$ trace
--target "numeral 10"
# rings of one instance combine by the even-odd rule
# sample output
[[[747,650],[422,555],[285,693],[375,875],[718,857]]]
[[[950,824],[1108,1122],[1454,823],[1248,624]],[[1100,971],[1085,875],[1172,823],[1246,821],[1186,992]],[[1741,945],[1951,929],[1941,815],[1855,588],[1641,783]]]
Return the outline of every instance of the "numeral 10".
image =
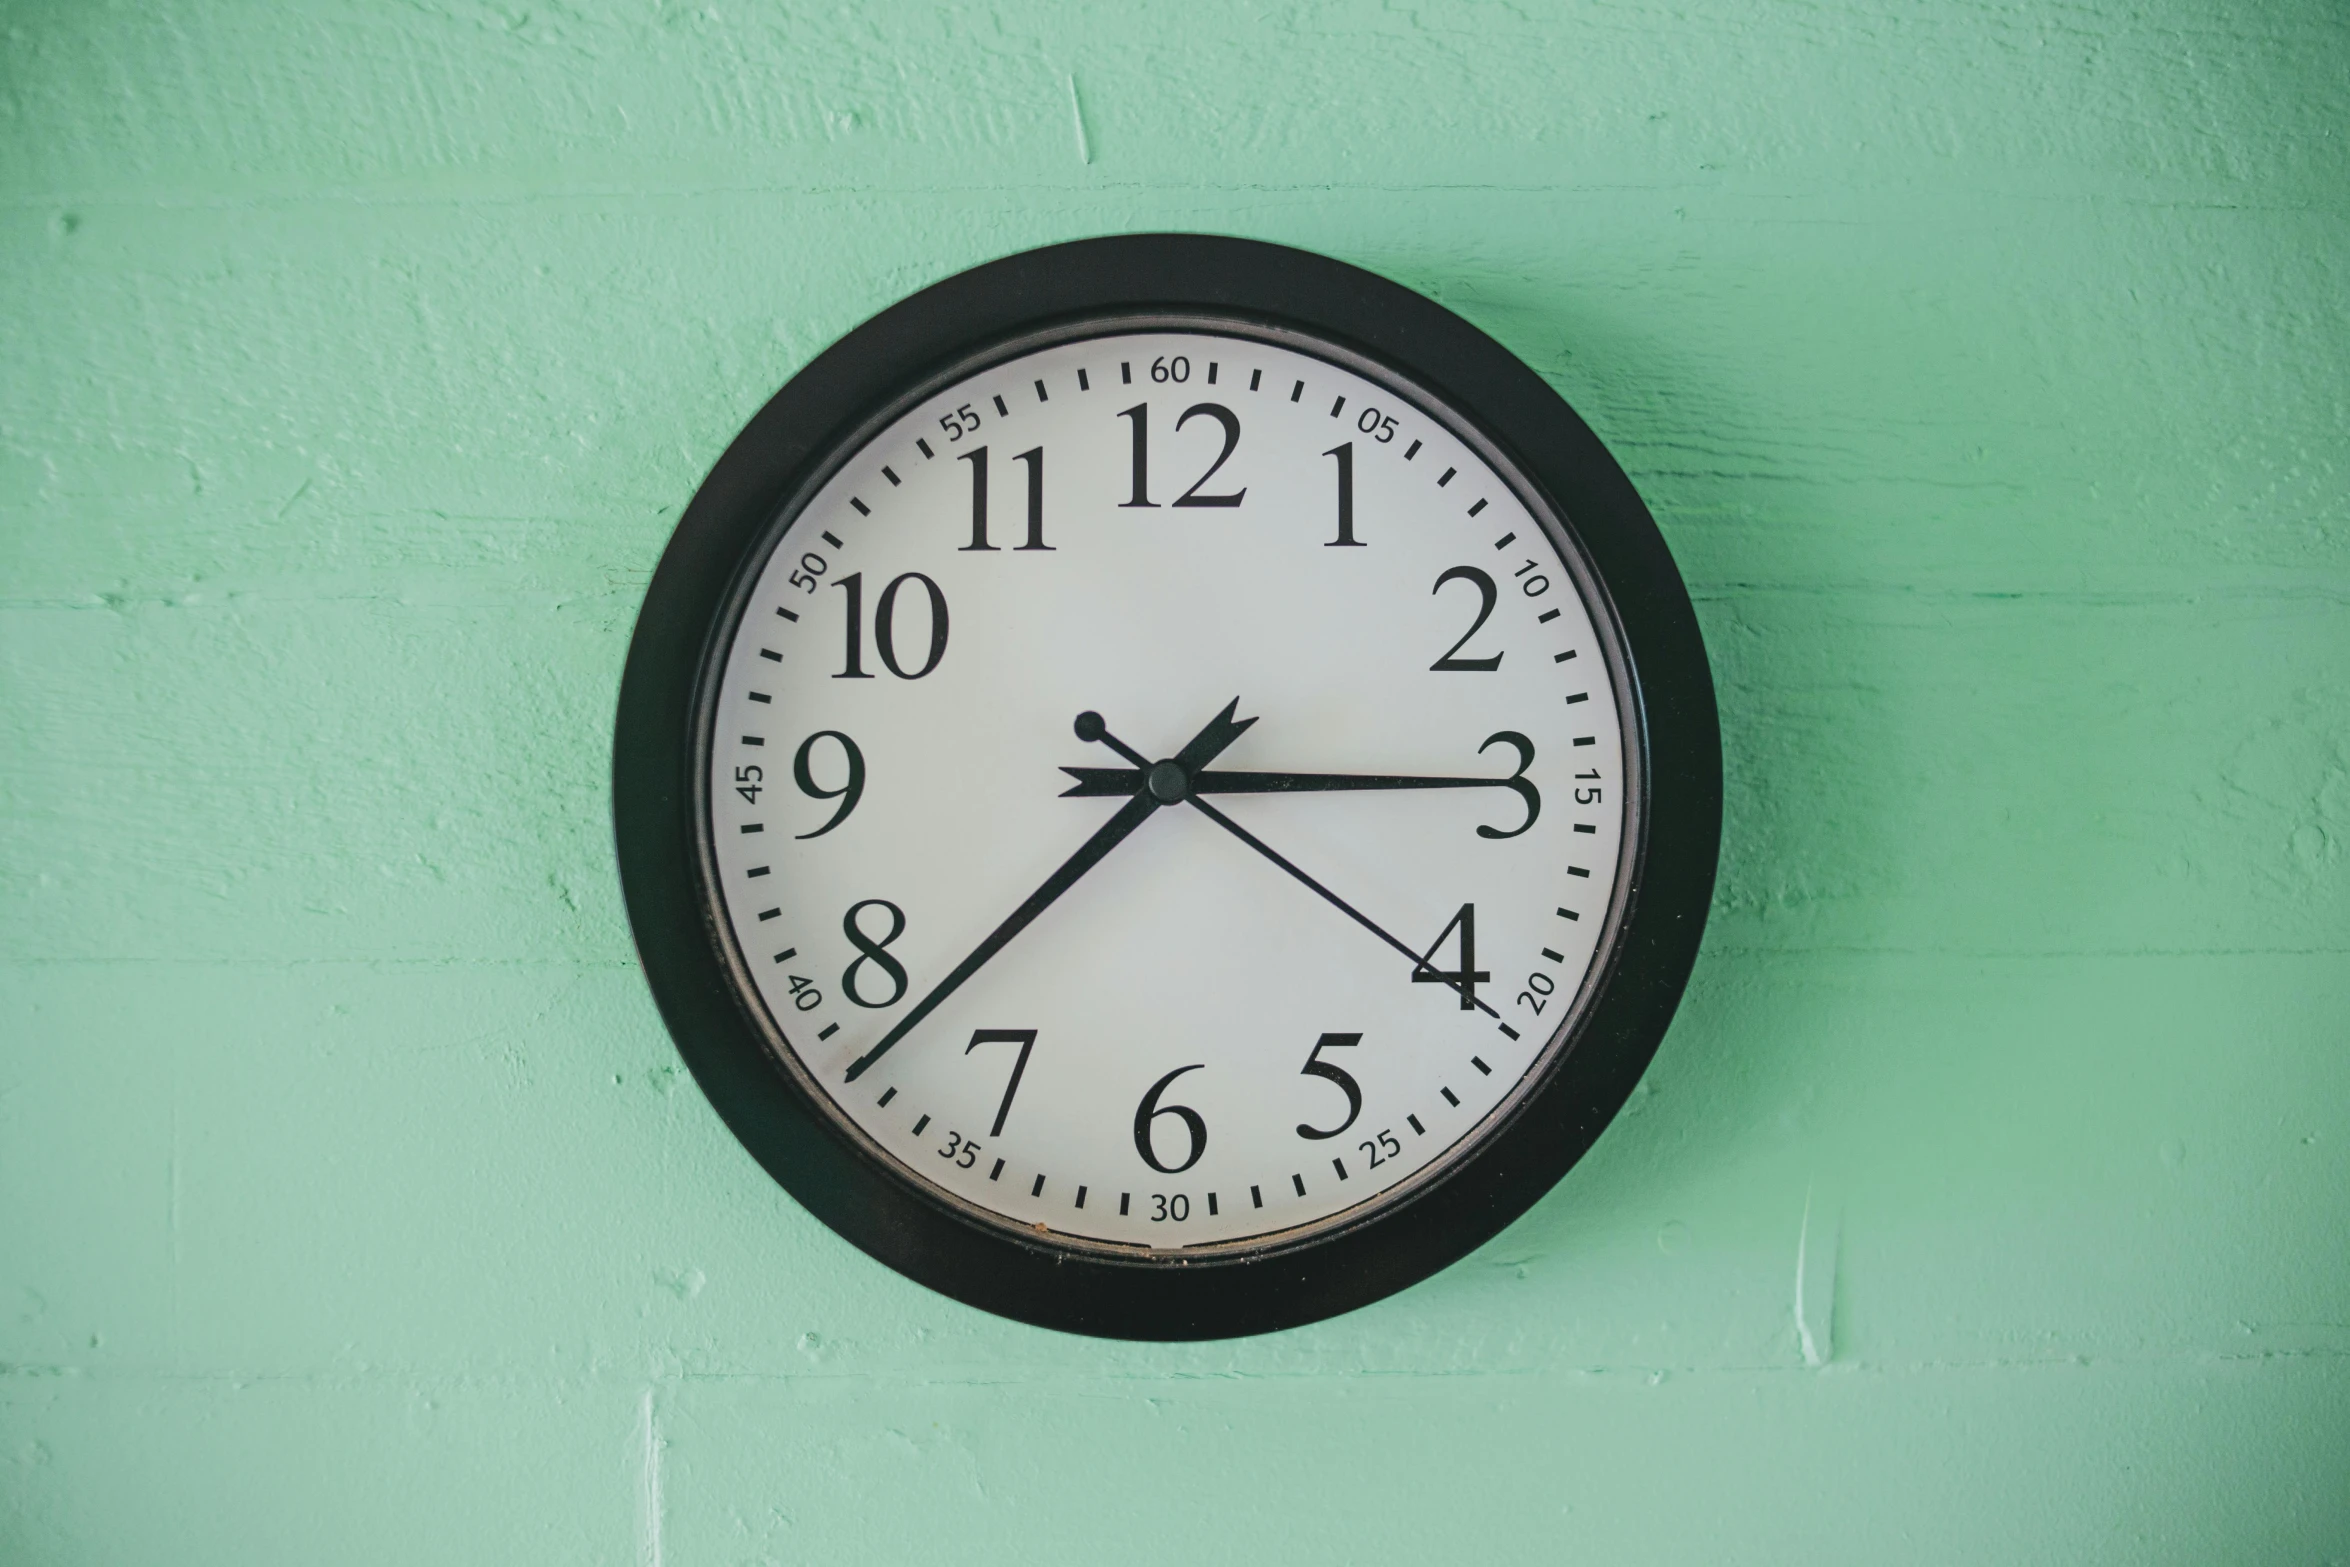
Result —
[[[905,573],[891,580],[880,593],[873,616],[873,645],[882,663],[896,677],[909,680],[920,679],[932,672],[942,659],[949,635],[948,607],[942,591],[934,581],[923,573]],[[899,662],[894,622],[899,593],[909,582],[919,584],[928,598],[930,616],[928,653],[920,667],[908,670]],[[853,573],[832,584],[845,595],[845,668],[832,678],[851,679],[873,678],[863,667],[863,632],[862,573]]]

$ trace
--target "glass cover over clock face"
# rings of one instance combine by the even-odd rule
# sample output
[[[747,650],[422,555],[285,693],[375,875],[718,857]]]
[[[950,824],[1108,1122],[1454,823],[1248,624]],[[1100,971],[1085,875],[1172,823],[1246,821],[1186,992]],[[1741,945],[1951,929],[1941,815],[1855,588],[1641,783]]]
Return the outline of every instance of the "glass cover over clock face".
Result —
[[[1394,374],[1285,330],[1198,320],[1132,320],[1033,338],[938,386],[878,425],[786,516],[705,678],[705,875],[778,1057],[855,1136],[924,1187],[978,1216],[1063,1245],[1168,1248],[1269,1245],[1394,1204],[1495,1131],[1560,1048],[1616,926],[1638,782],[1613,622],[1570,536],[1497,452]]]

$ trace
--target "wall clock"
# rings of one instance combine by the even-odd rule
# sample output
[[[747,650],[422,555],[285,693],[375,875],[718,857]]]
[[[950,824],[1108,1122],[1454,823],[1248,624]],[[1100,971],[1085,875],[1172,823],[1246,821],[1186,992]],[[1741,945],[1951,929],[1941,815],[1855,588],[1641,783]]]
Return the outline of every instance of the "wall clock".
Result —
[[[643,966],[679,1049],[729,1128],[798,1201],[873,1257],[961,1301],[1051,1328],[1138,1338],[1202,1338],[1293,1326],[1374,1300],[1460,1258],[1549,1190],[1618,1110],[1670,1021],[1696,952],[1715,870],[1720,808],[1718,725],[1701,638],[1677,570],[1636,492],[1585,424],[1508,351],[1435,303],[1353,267],[1267,243],[1155,234],[1054,245],[955,275],[882,312],[798,373],[735,439],[686,510],[649,589],[624,674],[615,743],[615,816],[624,889]]]

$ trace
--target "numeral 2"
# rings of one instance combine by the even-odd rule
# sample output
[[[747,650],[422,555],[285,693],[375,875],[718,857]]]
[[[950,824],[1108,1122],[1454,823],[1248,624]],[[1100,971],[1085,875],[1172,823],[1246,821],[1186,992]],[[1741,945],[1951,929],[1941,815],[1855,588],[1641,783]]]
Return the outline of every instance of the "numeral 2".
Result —
[[[1497,587],[1490,575],[1477,567],[1457,566],[1440,573],[1431,592],[1439,592],[1444,584],[1452,580],[1464,580],[1473,583],[1481,594],[1481,603],[1474,622],[1448,652],[1429,667],[1434,671],[1471,672],[1497,672],[1503,656],[1499,653],[1483,658],[1457,658],[1462,647],[1477,634],[1491,614],[1497,600]]]

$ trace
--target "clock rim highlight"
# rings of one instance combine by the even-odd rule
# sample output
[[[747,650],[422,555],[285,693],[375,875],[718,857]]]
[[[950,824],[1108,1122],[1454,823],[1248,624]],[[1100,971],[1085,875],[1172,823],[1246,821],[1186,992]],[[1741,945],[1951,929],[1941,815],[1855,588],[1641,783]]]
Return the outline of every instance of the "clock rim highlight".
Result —
[[[615,738],[614,820],[633,934],[672,1036],[720,1116],[774,1177],[835,1230],[904,1274],[974,1305],[1036,1324],[1120,1337],[1200,1339],[1298,1324],[1373,1300],[1465,1255],[1548,1189],[1614,1115],[1656,1047],[1686,981],[1709,901],[1720,825],[1719,745],[1710,675],[1686,593],[1650,517],[1596,437],[1517,359],[1446,310],[1370,274],[1302,251],[1210,236],[1148,235],[1074,242],[1007,258],[931,285],[854,330],[788,382],[711,471],[664,554],[632,641]],[[1153,331],[1215,334],[1297,351],[1372,381],[1469,446],[1528,510],[1569,572],[1602,650],[1623,739],[1623,830],[1603,928],[1574,1004],[1509,1091],[1441,1154],[1366,1201],[1287,1228],[1188,1246],[1153,1247],[1025,1225],[926,1180],[866,1133],[798,1058],[737,950],[715,864],[708,791],[718,688],[766,562],[822,488],[906,412],[946,387],[1048,347],[1104,336]]]

